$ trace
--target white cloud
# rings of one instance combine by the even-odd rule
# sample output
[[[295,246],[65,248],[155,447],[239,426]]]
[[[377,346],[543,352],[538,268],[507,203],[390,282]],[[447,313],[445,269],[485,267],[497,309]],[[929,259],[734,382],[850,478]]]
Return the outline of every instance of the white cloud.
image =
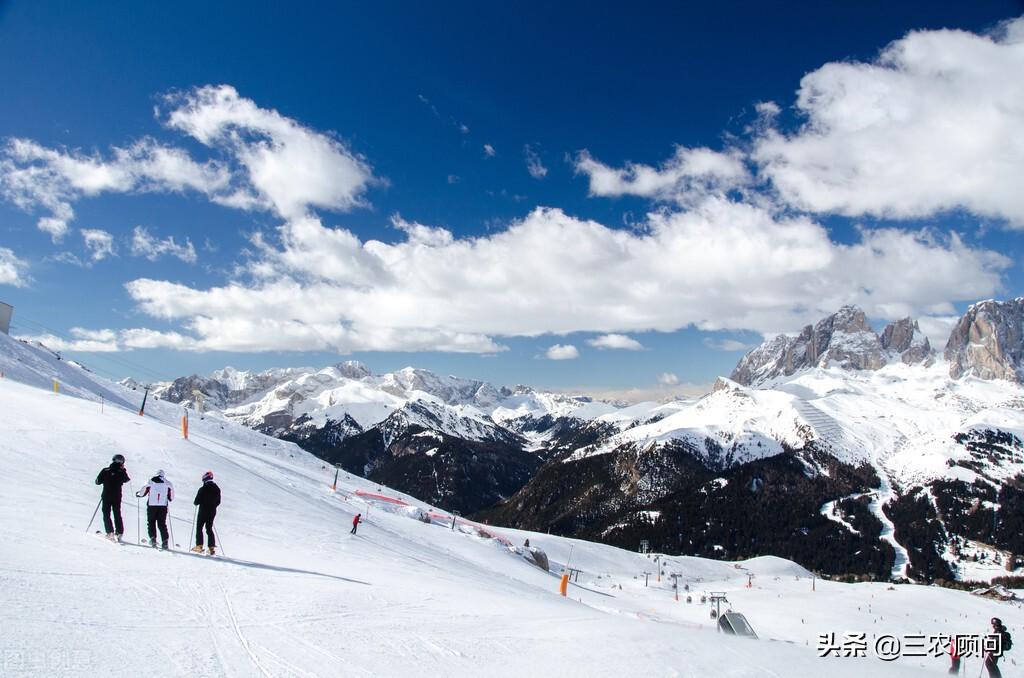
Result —
[[[580,354],[578,350],[575,346],[570,344],[566,345],[556,344],[548,348],[544,356],[550,360],[569,360],[578,358]]]
[[[643,345],[638,341],[626,335],[622,334],[610,333],[586,341],[591,346],[600,349],[615,349],[635,351],[645,350]]]
[[[541,180],[547,175],[548,169],[544,166],[538,153],[528,144],[524,146],[524,154],[528,172],[533,179]]]
[[[739,340],[727,338],[718,338],[706,337],[703,341],[704,345],[714,350],[728,352],[747,351],[754,347]]]
[[[64,338],[49,333],[40,335],[24,335],[17,338],[27,341],[35,341],[43,344],[55,351],[112,352],[120,350],[117,340],[117,333],[112,330],[90,330],[78,327],[69,329],[70,338]]]
[[[496,155],[496,151],[494,147],[490,144],[483,144],[483,150],[485,157],[493,157]]]
[[[458,184],[460,181],[459,175],[449,174],[447,177],[447,183],[450,185]]]
[[[874,62],[830,62],[802,78],[796,106],[807,122],[793,134],[769,130],[755,141],[753,157],[784,200],[799,208],[815,212],[902,218],[922,217],[959,207],[980,216],[1006,219],[1015,227],[1024,228],[1024,192],[1019,189],[1024,165],[1024,78],[1024,17],[1004,25],[994,36],[950,30],[913,32],[888,46]]]
[[[74,217],[73,203],[82,198],[107,192],[172,191],[196,190],[213,198],[227,189],[231,175],[224,166],[216,162],[197,163],[183,150],[164,146],[149,138],[145,138],[127,147],[113,147],[109,159],[96,154],[88,155],[76,150],[55,150],[44,147],[31,140],[14,138],[9,140],[0,150],[0,196],[27,212],[42,208],[51,214],[38,220],[39,229],[49,234],[57,243],[69,232],[69,223]]]
[[[658,383],[664,386],[677,386],[680,382],[679,377],[675,373],[667,372],[663,372],[658,377]]]
[[[919,328],[928,339],[932,347],[940,353],[944,350],[954,327],[961,318],[957,315],[945,315],[943,316],[923,316],[918,319]]]
[[[211,350],[444,350],[491,353],[502,348],[494,338],[578,332],[621,333],[650,330],[671,331],[692,325],[704,330],[753,330],[769,335],[813,322],[846,303],[860,304],[872,318],[952,314],[951,302],[989,297],[1000,288],[1000,273],[1011,263],[1003,255],[965,245],[955,234],[891,229],[862,230],[853,243],[833,243],[824,227],[803,216],[778,217],[764,208],[711,198],[688,212],[654,212],[639,231],[624,231],[577,219],[554,209],[537,209],[524,219],[482,237],[456,238],[447,230],[394,218],[393,223],[406,237],[400,242],[363,241],[346,229],[328,228],[312,216],[283,225],[277,243],[260,241],[254,280],[205,289],[165,281],[142,279],[127,284],[128,292],[144,312],[181,325],[194,334],[198,345]]]
[[[89,154],[73,149],[50,149],[28,139],[10,138],[0,149],[0,197],[26,211],[44,210],[49,213],[38,220],[37,227],[59,243],[67,234],[74,216],[74,202],[105,193],[167,192],[196,191],[216,203],[240,210],[271,210],[286,218],[301,218],[311,207],[344,211],[363,204],[363,192],[376,180],[368,164],[339,140],[303,126],[273,110],[260,108],[252,100],[241,97],[231,86],[207,86],[164,98],[172,106],[165,120],[166,126],[191,136],[223,157],[199,163],[181,148],[164,145],[147,137],[125,147],[112,147],[106,157],[96,153]]]
[[[167,125],[188,134],[206,146],[224,149],[240,163],[258,202],[269,206],[285,218],[300,218],[312,207],[344,211],[363,204],[362,195],[374,178],[368,164],[337,139],[305,127],[271,109],[260,108],[251,100],[240,96],[232,86],[222,85],[197,88],[185,94],[167,97],[173,108],[167,118]]]
[[[592,158],[587,151],[579,152],[575,162],[575,172],[589,177],[589,191],[592,196],[615,197],[625,195],[633,195],[683,203],[690,203],[712,194],[721,194],[749,183],[751,178],[739,153],[724,153],[705,148],[695,148],[677,147],[674,156],[657,168],[642,164],[628,163],[621,169],[613,168]]]
[[[190,239],[186,238],[184,244],[178,244],[172,235],[160,240],[151,235],[148,229],[142,226],[136,226],[133,231],[131,246],[131,252],[133,256],[142,256],[153,262],[163,255],[173,256],[187,263],[195,263],[197,259],[196,251]]]
[[[27,273],[29,268],[27,262],[17,257],[13,251],[8,248],[0,247],[0,284],[11,285],[17,287],[23,287],[27,285],[28,281]]]
[[[92,261],[97,262],[116,254],[113,235],[109,232],[97,229],[82,229],[81,232],[86,248],[89,250]]]

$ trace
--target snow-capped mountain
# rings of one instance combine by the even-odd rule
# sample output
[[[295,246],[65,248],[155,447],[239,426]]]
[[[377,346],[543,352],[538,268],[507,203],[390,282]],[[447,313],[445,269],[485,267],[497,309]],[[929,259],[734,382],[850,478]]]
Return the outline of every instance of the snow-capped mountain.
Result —
[[[151,386],[153,396],[189,407],[201,407],[208,413],[299,444],[328,461],[342,465],[346,469],[427,497],[444,507],[473,512],[507,497],[526,483],[546,456],[595,417],[618,412],[617,406],[583,397],[541,392],[521,385],[509,390],[483,381],[442,375],[411,367],[377,376],[360,362],[348,361],[321,369],[303,368],[277,369],[254,373],[225,368],[206,377],[194,375]],[[603,423],[596,428],[603,435],[618,428]]]
[[[711,393],[692,403],[677,403],[649,421],[635,421],[550,460],[518,494],[486,514],[496,520],[520,519],[526,528],[553,525],[566,532],[628,546],[642,538],[685,553],[727,553],[736,557],[769,549],[825,571],[916,578],[986,578],[1016,567],[1017,556],[1024,551],[1024,491],[1024,390],[1017,382],[963,375],[972,371],[989,378],[996,358],[1007,375],[1020,369],[1019,300],[1002,305],[989,301],[971,308],[946,347],[961,361],[954,364],[936,356],[914,320],[903,318],[876,335],[860,309],[848,306],[792,337],[780,336],[751,351],[739,362],[731,380],[719,379]],[[956,352],[963,336],[970,337],[971,350]]]

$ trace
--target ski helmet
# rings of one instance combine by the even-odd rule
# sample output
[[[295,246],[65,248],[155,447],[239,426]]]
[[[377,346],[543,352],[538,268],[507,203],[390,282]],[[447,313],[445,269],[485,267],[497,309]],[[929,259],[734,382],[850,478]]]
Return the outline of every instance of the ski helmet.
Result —
[[[203,474],[202,479],[203,482],[209,481],[213,481],[214,475],[212,471],[208,471]]]
[[[165,471],[161,469],[157,471],[156,475],[161,478],[164,478],[165,476]]]
[[[111,460],[115,463],[124,464],[125,462],[125,457],[121,454],[115,454]]]

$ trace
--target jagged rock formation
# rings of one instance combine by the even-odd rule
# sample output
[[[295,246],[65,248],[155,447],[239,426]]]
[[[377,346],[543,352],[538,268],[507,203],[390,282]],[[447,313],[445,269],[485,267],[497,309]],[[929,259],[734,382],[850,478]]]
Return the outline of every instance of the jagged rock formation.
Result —
[[[887,351],[899,354],[901,361],[907,364],[931,364],[934,358],[934,352],[928,339],[921,332],[917,321],[907,317],[889,324],[885,328],[879,338],[882,348]]]
[[[1010,301],[1000,302],[991,300],[980,302],[971,306],[954,328],[945,347],[945,357],[950,363],[950,376],[956,379],[968,374],[982,379],[1004,379],[1018,383],[1024,383],[1024,296]]]
[[[907,364],[930,363],[934,358],[934,352],[927,338],[921,333],[917,321],[907,318],[888,324],[880,336],[876,334],[869,323],[863,310],[855,306],[846,306],[812,326],[808,325],[795,337],[780,335],[756,348],[741,359],[731,375],[731,380],[744,385],[757,385],[778,377],[790,376],[805,368],[836,366],[846,369],[863,370],[877,370],[896,357]]]

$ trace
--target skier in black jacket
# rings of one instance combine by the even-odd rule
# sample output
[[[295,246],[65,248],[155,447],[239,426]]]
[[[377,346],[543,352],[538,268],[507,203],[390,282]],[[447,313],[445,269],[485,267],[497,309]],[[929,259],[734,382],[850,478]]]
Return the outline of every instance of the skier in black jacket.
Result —
[[[209,548],[208,555],[216,555],[216,543],[213,523],[216,516],[216,512],[221,500],[221,494],[219,486],[215,483],[212,471],[207,471],[202,477],[203,484],[197,492],[194,503],[198,508],[196,530],[196,544],[192,550],[198,553],[203,552],[203,532],[205,527]]]
[[[125,469],[125,457],[120,454],[115,454],[110,465],[100,471],[95,480],[95,484],[104,486],[101,494],[104,526],[107,538],[113,541],[120,541],[124,531],[121,509],[122,495],[122,485],[131,481]]]

